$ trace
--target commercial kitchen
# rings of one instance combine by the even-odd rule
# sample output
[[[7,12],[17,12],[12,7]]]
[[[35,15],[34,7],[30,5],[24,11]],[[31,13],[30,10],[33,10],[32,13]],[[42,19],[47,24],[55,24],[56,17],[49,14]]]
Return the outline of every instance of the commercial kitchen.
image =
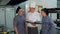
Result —
[[[35,7],[37,12],[41,13],[41,9],[46,8],[47,8],[49,12],[49,16],[53,19],[54,23],[56,23],[57,28],[56,26],[56,32],[54,33],[59,34],[60,34],[60,0],[0,0],[0,34],[14,34],[15,33],[14,30],[13,24],[13,20],[15,16],[16,14],[17,16],[16,11],[16,10],[18,6],[22,8],[24,13],[25,19],[27,15],[27,12],[29,9],[30,4],[32,3],[33,5],[33,2],[36,3],[36,7]],[[41,30],[42,22],[41,23],[42,19],[42,17],[39,23],[37,23],[38,27],[38,34],[41,34]],[[26,34],[28,34],[28,30],[27,32],[28,28],[27,30],[27,25],[25,25],[26,27],[25,26],[26,30]],[[41,17],[41,16],[40,15],[40,17]],[[27,23],[26,22],[26,24],[27,24]]]

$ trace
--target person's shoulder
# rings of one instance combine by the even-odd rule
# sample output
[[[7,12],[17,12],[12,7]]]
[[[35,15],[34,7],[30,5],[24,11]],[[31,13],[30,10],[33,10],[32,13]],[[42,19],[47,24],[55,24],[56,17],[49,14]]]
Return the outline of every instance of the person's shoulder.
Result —
[[[18,17],[18,15],[14,16],[17,17]]]
[[[35,14],[40,14],[37,12],[35,12]]]
[[[53,20],[52,19],[49,15],[48,18],[49,20]]]
[[[22,17],[25,17],[23,14]]]
[[[14,18],[14,19],[17,18],[18,18],[18,16],[17,14]]]

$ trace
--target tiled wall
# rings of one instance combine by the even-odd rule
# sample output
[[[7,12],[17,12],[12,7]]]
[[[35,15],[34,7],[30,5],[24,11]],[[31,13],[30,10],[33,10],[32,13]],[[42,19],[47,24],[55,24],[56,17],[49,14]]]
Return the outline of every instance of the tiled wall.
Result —
[[[45,8],[57,8],[57,0],[29,0],[28,4],[30,1],[34,1],[38,4],[36,5],[41,5]]]
[[[60,0],[58,1],[57,2],[57,7],[60,8]]]
[[[13,19],[15,15],[15,11],[13,7],[6,7],[6,6],[3,7],[2,6],[0,7],[0,23],[1,25],[5,25],[7,27],[7,29],[9,29],[9,30],[13,30]],[[2,9],[2,8],[4,8]]]

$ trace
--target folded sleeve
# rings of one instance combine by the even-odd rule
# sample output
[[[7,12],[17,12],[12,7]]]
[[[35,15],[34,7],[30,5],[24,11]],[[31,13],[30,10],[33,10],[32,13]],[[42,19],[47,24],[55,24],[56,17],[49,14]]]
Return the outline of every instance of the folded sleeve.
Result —
[[[14,17],[13,24],[13,25],[17,27],[17,22],[18,22],[16,17],[15,19]]]

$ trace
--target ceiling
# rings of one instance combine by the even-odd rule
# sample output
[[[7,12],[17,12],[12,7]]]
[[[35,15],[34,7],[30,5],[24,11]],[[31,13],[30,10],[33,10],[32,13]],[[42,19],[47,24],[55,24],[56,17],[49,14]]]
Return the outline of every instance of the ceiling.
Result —
[[[16,5],[25,1],[27,0],[0,0],[0,5]]]
[[[10,2],[6,5],[16,5],[25,1],[28,1],[26,0],[10,0]]]
[[[60,1],[60,0],[56,0],[59,1]]]
[[[0,0],[0,5],[5,5],[11,0]]]

